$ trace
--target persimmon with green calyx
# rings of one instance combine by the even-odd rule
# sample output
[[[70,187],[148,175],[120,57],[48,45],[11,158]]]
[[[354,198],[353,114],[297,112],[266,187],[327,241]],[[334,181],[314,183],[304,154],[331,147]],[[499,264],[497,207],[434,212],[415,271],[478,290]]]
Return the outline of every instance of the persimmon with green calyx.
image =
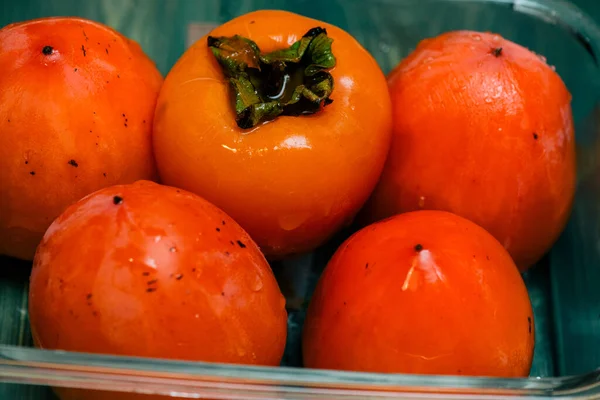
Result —
[[[526,287],[516,266],[503,246],[485,230],[468,220],[448,212],[424,210],[400,214],[366,227],[356,233],[340,246],[322,274],[310,302],[303,331],[302,346],[305,367],[369,372],[458,375],[501,377],[527,377],[532,364],[535,337],[534,316]]]
[[[36,252],[29,288],[29,313],[34,343],[41,348],[91,353],[211,362],[279,366],[287,337],[287,316],[284,299],[269,265],[254,242],[235,221],[218,208],[196,195],[179,189],[142,181],[133,184],[112,186],[93,193],[68,208],[50,226]],[[76,390],[60,389],[63,399],[115,398],[98,392],[87,392],[79,398]]]
[[[495,34],[466,31],[456,31],[425,40],[391,72],[388,78],[394,113],[394,130],[391,149],[380,181],[364,213],[365,221],[370,222],[399,213],[422,209],[438,209],[456,213],[475,222],[496,237],[509,252],[521,270],[531,267],[549,250],[564,228],[571,212],[576,182],[575,142],[570,93],[558,74],[539,56],[525,48]]]
[[[39,19],[11,24],[0,30],[0,254],[28,260],[33,259],[35,249],[49,225],[68,206],[84,196],[101,188],[143,179],[156,180],[157,173],[152,152],[151,130],[157,96],[163,79],[155,65],[146,55],[138,44],[105,25],[81,18],[58,17]]]
[[[244,227],[269,258],[275,259],[311,250],[321,244],[352,219],[368,197],[380,175],[389,148],[391,133],[391,105],[385,77],[373,57],[348,33],[330,24],[287,12],[266,10],[249,13],[229,21],[195,43],[180,59],[168,74],[160,93],[156,110],[153,139],[159,174],[164,183],[197,193],[223,209]]]

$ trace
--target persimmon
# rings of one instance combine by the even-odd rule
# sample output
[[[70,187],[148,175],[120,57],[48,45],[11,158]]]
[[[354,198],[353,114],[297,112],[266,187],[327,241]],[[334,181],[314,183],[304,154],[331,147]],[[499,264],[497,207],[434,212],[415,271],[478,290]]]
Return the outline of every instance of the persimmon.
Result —
[[[140,181],[133,184],[113,186],[99,190],[67,208],[50,226],[37,250],[31,275],[29,297],[29,312],[34,342],[40,348],[92,353],[203,361],[278,366],[281,360],[286,340],[287,318],[284,299],[269,265],[254,242],[234,220],[209,202],[188,192],[146,181]]]
[[[533,314],[526,287],[514,262],[500,243],[485,230],[468,220],[446,211],[424,210],[397,215],[363,228],[342,244],[328,264],[317,285],[309,306],[303,332],[303,354],[305,367],[373,372],[511,377],[528,376],[532,364],[534,341]]]
[[[391,106],[385,76],[371,55],[349,34],[333,25],[288,12],[267,10],[248,13],[223,24],[191,46],[170,71],[160,92],[155,117],[153,141],[160,178],[164,183],[197,193],[221,208],[239,222],[255,240],[269,258],[278,258],[310,250],[323,242],[352,218],[367,199],[380,175],[389,146],[391,131]]]
[[[157,177],[151,147],[151,129],[156,100],[163,79],[154,64],[143,52],[139,45],[104,25],[80,18],[45,18],[8,25],[0,30],[0,224],[0,254],[31,260],[35,249],[49,225],[66,207],[88,194],[103,187]]]
[[[425,40],[391,72],[388,78],[394,113],[394,129],[391,149],[380,181],[365,211],[365,222],[374,221],[398,213],[422,209],[436,209],[449,211],[470,219],[493,234],[509,252],[521,270],[529,268],[548,251],[566,225],[573,203],[576,178],[575,145],[570,93],[557,73],[540,56],[496,34],[458,30]]]

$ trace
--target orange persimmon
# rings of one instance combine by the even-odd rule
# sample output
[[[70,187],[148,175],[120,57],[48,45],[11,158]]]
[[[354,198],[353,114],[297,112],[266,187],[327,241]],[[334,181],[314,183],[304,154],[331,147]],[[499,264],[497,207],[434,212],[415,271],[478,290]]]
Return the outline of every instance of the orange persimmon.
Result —
[[[303,332],[303,357],[305,367],[359,371],[398,373],[468,375],[506,377],[523,377],[528,375],[532,363],[534,343],[533,312],[525,285],[514,262],[499,242],[485,230],[468,220],[448,212],[424,210],[400,214],[364,228],[353,235],[337,250],[320,279],[309,306]]]
[[[41,348],[116,355],[277,366],[281,361],[286,340],[287,318],[284,299],[269,265],[253,241],[234,220],[209,202],[188,192],[146,181],[140,181],[133,184],[112,186],[93,193],[71,206],[52,223],[37,250],[31,275],[29,297],[29,312],[34,343]]]
[[[381,180],[365,210],[366,219],[371,222],[398,213],[421,209],[436,209],[450,211],[474,221],[495,236],[509,252],[521,270],[525,270],[536,262],[548,251],[564,228],[569,217],[574,196],[576,174],[574,133],[570,94],[558,74],[540,57],[523,47],[494,34],[465,31],[448,33],[423,41],[411,55],[401,62],[388,77],[395,119],[392,146]]]
[[[35,250],[49,224],[69,205],[95,190],[118,183],[129,183],[141,179],[154,179],[156,175],[151,143],[151,126],[162,77],[153,63],[136,43],[102,24],[80,18],[46,18],[7,25],[0,32],[0,254],[31,260]]]
[[[385,77],[374,59],[351,35],[332,25],[288,12],[267,10],[249,13],[225,23],[197,42],[184,54],[168,74],[159,96],[155,117],[153,140],[159,174],[163,182],[198,194],[220,207],[240,223],[256,241],[266,255],[275,258],[310,250],[322,243],[352,218],[367,199],[381,173],[390,142],[391,130],[391,106]]]

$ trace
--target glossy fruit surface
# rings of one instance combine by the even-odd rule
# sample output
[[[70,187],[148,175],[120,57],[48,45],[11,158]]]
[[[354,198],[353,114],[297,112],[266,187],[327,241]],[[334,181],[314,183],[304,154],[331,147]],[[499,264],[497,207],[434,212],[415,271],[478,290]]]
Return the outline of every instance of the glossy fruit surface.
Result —
[[[389,76],[389,83],[394,115],[394,131],[391,150],[380,182],[366,210],[367,220],[372,221],[402,212],[424,209],[446,210],[470,219],[492,233],[509,252],[521,270],[525,270],[540,259],[550,248],[563,229],[570,214],[575,188],[575,146],[570,94],[558,74],[541,58],[528,50],[497,35],[477,32],[451,32],[423,41],[412,54],[401,62]]]
[[[528,376],[532,364],[534,341],[533,313],[526,288],[517,268],[504,248],[487,232],[470,221],[447,212],[426,210],[401,214],[366,227],[349,238],[336,252],[321,277],[308,309],[303,334],[303,354],[305,367],[373,372],[511,377]]]
[[[156,101],[162,80],[160,73],[138,45],[110,28],[92,21],[76,18],[47,18],[8,25],[0,30],[0,170],[2,184],[0,188],[0,254],[31,260],[36,247],[50,224],[66,207],[88,194],[103,187],[143,179],[154,179],[156,174],[151,145],[151,128]]]
[[[279,365],[286,340],[286,318],[285,301],[268,264],[256,245],[234,220],[213,205],[191,193],[145,181],[110,187],[94,193],[71,206],[51,225],[37,251],[31,276],[29,309],[34,343],[41,348],[105,354],[244,364]]]
[[[167,76],[159,97],[155,119],[154,146],[160,176],[165,183],[197,193],[226,211],[248,231],[268,257],[276,258],[313,249],[324,241],[351,219],[366,200],[380,175],[389,146],[391,131],[391,107],[385,77],[374,59],[347,33],[332,25],[283,11],[256,11],[236,18],[215,29],[210,35],[216,38],[239,34],[255,42],[263,53],[289,47],[313,28],[322,26],[333,41],[331,48],[336,60],[335,66],[329,71],[334,79],[333,102],[314,114],[298,116],[281,116],[250,129],[243,129],[238,126],[230,98],[231,87],[209,46],[207,37],[200,39],[183,55]]]

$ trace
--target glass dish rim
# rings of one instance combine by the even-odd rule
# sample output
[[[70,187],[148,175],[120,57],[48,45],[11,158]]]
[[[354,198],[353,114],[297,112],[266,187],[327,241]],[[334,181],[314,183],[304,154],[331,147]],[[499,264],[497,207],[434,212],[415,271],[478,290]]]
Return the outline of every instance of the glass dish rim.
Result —
[[[600,368],[583,375],[542,378],[531,377],[510,379],[498,378],[368,373],[309,369],[296,367],[265,367],[131,357],[48,350],[0,344],[0,383],[10,383],[124,391],[172,395],[176,393],[191,397],[200,390],[207,391],[214,398],[232,398],[219,396],[220,391],[225,390],[247,395],[266,391],[287,398],[308,389],[318,398],[331,398],[323,396],[343,396],[347,398],[390,398],[405,394],[421,398],[453,398],[460,394],[462,399],[473,395],[499,399],[525,396],[537,398],[554,397],[600,397]],[[515,12],[529,15],[559,26],[571,33],[590,54],[600,69],[600,27],[578,7],[566,0],[375,0],[380,3],[419,2],[487,3],[510,6]]]

